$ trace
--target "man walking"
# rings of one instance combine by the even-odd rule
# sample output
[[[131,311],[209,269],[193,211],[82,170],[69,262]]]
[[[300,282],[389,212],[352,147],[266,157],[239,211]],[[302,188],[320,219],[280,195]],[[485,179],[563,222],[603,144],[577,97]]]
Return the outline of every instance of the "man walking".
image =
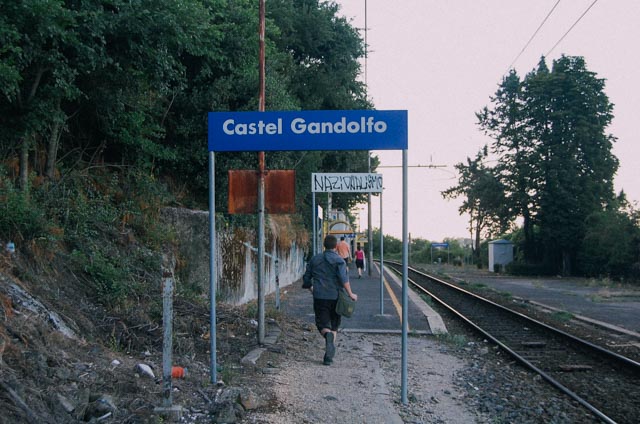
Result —
[[[349,244],[345,241],[345,237],[343,235],[340,239],[340,241],[337,245],[336,250],[338,254],[345,262],[348,265],[350,261],[351,257],[351,252]]]
[[[313,293],[314,303],[315,322],[318,330],[325,339],[325,354],[323,360],[323,365],[331,365],[335,354],[335,343],[337,332],[341,322],[341,316],[336,313],[336,307],[339,289],[344,288],[352,300],[357,301],[357,295],[351,291],[346,262],[336,253],[337,241],[336,236],[328,235],[324,240],[325,251],[312,257],[308,264],[303,279],[303,288],[307,288]]]

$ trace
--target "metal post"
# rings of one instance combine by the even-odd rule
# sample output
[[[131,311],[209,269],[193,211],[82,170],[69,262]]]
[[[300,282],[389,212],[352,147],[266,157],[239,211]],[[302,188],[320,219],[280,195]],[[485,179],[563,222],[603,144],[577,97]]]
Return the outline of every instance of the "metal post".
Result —
[[[383,243],[384,245],[383,226],[383,193],[381,190],[380,195],[380,316],[384,315],[384,254]]]
[[[275,302],[276,310],[280,310],[280,294],[279,273],[279,260],[276,256],[275,261]]]
[[[318,220],[317,215],[316,196],[315,192],[312,192],[312,218],[313,222],[312,229],[313,227],[312,247],[312,251],[313,255],[316,255],[317,251],[317,222]]]
[[[216,263],[216,241],[215,218],[215,172],[214,174],[215,161],[214,152],[210,152],[209,157],[209,235],[210,253],[209,257],[210,273],[210,283],[209,287],[210,297],[210,380],[214,385],[217,381],[216,334],[216,288],[217,284]]]
[[[368,233],[367,237],[368,243],[368,264],[367,269],[368,275],[370,278],[372,274],[373,254],[373,247],[372,224],[371,191],[368,194]],[[368,172],[371,173],[371,160],[370,151],[368,151]]]
[[[258,242],[258,317],[258,332],[257,336],[258,344],[264,344],[265,334],[265,297],[264,288],[265,284],[264,280],[265,268],[265,261],[264,257],[265,247],[265,206],[264,185],[265,181],[264,176],[264,162],[262,162],[259,181],[258,211],[259,215]]]
[[[259,164],[258,203],[258,219],[259,223],[258,234],[258,328],[257,334],[258,344],[264,344],[265,334],[265,304],[264,281],[265,262],[264,258],[265,246],[265,152],[259,152],[258,157]],[[265,112],[265,6],[265,0],[259,0],[259,112]]]
[[[275,299],[276,309],[280,310],[280,296],[279,273],[279,259],[277,255],[272,255],[265,252],[264,257],[274,259],[275,289]],[[259,253],[259,249],[246,242],[241,243],[252,251],[252,252]]]
[[[405,148],[402,153],[403,173],[402,179],[403,181],[403,205],[402,209],[403,221],[402,227],[403,239],[402,283],[402,352],[401,375],[401,401],[403,405],[408,405],[407,382],[408,378],[407,371],[408,355],[407,351],[408,331],[408,181],[407,160],[408,154]]]
[[[174,282],[171,268],[168,262],[167,256],[165,253],[163,260],[162,272],[163,276],[162,284],[163,302],[163,383],[162,387],[163,407],[167,408],[171,408],[172,404],[172,339],[173,297],[173,288]]]

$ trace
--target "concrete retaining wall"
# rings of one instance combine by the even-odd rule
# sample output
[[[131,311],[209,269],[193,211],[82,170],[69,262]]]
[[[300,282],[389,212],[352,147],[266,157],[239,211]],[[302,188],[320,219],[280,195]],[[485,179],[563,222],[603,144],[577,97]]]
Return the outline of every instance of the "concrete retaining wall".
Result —
[[[217,297],[219,301],[232,304],[243,304],[257,298],[258,287],[257,268],[257,253],[244,244],[257,247],[256,229],[238,228],[227,228],[216,233],[216,241]],[[181,208],[166,208],[161,211],[161,218],[176,234],[178,255],[177,284],[184,284],[207,295],[209,290],[209,211],[199,211]],[[279,257],[279,282],[281,289],[300,279],[304,271],[304,261],[305,251],[294,238],[284,246],[278,235],[284,232],[288,235],[293,231],[289,228],[281,228],[272,220],[268,221],[265,251],[272,256],[265,259],[265,294],[275,292],[275,256]]]

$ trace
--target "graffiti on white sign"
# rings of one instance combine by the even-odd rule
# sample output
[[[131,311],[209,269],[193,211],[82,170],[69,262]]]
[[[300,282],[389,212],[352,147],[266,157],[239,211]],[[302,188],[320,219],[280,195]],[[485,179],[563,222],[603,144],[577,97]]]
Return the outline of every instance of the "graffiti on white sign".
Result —
[[[383,184],[383,179],[381,174],[371,173],[312,173],[312,192],[382,192]]]

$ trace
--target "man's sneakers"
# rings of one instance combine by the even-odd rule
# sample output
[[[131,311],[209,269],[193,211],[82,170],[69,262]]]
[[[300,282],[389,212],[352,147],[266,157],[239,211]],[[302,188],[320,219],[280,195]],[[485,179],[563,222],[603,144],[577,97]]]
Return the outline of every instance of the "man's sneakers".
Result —
[[[331,365],[333,361],[333,358],[335,354],[335,348],[334,341],[335,335],[331,332],[327,332],[325,336],[326,340],[326,352],[324,356],[323,363],[325,365]]]
[[[328,358],[327,354],[325,353],[323,360],[323,364],[326,365],[332,365],[333,361],[333,360]]]

